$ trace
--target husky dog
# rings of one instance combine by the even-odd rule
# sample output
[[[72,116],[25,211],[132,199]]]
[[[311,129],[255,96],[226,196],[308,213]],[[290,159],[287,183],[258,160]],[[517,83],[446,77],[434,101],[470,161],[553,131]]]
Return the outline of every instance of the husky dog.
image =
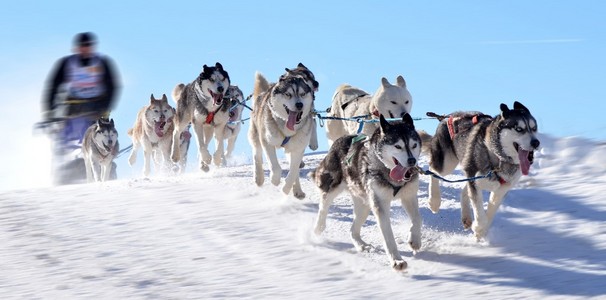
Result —
[[[305,80],[306,84],[312,88],[312,92],[314,103],[315,101],[315,92],[317,92],[319,87],[319,82],[315,80],[315,76],[306,66],[301,63],[299,63],[296,68],[293,69],[285,68],[286,73],[279,78],[283,78],[287,76],[294,76],[299,77]],[[318,147],[316,119],[313,117],[313,124],[312,135],[310,140],[309,147],[312,150],[317,150]],[[312,111],[315,111],[315,106],[312,106]],[[303,167],[303,162],[301,167]]]
[[[224,127],[229,118],[229,101],[224,101],[225,93],[230,84],[229,76],[221,64],[217,62],[214,67],[203,66],[203,72],[190,84],[178,84],[173,90],[172,95],[176,102],[175,129],[173,133],[173,143],[171,155],[172,161],[176,163],[180,161],[181,155],[180,146],[181,135],[190,123],[192,124],[198,140],[200,163],[200,169],[206,172],[209,170],[209,165],[212,159],[217,166],[221,165],[224,146]],[[207,147],[214,134],[216,144],[216,151],[212,158]]]
[[[304,79],[298,76],[287,75],[280,78],[277,83],[270,85],[263,75],[256,73],[253,96],[254,103],[248,137],[253,149],[254,167],[254,175],[256,184],[260,186],[264,183],[263,160],[263,150],[270,163],[270,176],[272,184],[276,185],[280,184],[281,171],[276,152],[277,148],[283,147],[286,154],[289,158],[290,167],[283,189],[284,194],[289,194],[292,188],[295,197],[301,199],[305,197],[305,193],[302,191],[299,176],[299,169],[305,149],[309,144],[312,133],[313,121],[311,111],[313,104],[313,88],[308,85]]]
[[[87,178],[87,182],[100,181],[106,181],[110,179],[110,174],[113,160],[117,155],[119,150],[118,133],[114,125],[113,119],[109,120],[101,118],[87,129],[83,137],[82,148],[82,154],[84,159]]]
[[[430,170],[442,175],[451,174],[459,163],[467,177],[486,175],[491,172],[492,176],[475,181],[469,181],[461,193],[461,209],[463,226],[467,229],[471,227],[476,237],[480,239],[485,236],[505,195],[518,181],[521,175],[528,175],[530,166],[533,162],[533,152],[541,145],[537,137],[537,122],[525,106],[516,101],[510,110],[506,104],[500,104],[501,113],[494,118],[477,112],[458,112],[445,117],[440,123],[433,137],[424,132],[420,132],[425,146],[424,151],[430,154]],[[441,202],[439,183],[438,179],[432,177],[429,187],[430,208],[434,213],[438,213]],[[491,192],[487,210],[484,210],[482,190],[486,190]],[[473,209],[474,217],[473,223],[470,209],[470,202]]]
[[[223,160],[223,164],[226,164],[227,158],[230,158],[233,152],[238,135],[241,129],[241,123],[243,108],[244,97],[243,93],[238,86],[230,85],[224,97],[229,101],[229,118],[228,122],[224,128],[223,137],[227,142],[227,148],[224,154]]]
[[[410,93],[407,89],[405,80],[402,76],[398,76],[396,80],[396,85],[391,85],[385,77],[381,78],[381,85],[373,96],[360,89],[345,84],[338,87],[335,92],[330,110],[332,116],[342,118],[349,118],[361,116],[365,119],[376,118],[381,114],[386,118],[400,118],[405,114],[411,112],[412,104],[412,98]],[[356,122],[337,120],[326,120],[326,126],[327,136],[331,145],[338,137],[350,134],[356,134],[360,125]],[[365,123],[361,134],[370,135],[374,132],[378,125],[374,123]]]
[[[135,163],[138,149],[142,146],[144,154],[144,165],[143,172],[144,176],[148,176],[150,171],[150,162],[153,153],[156,171],[170,166],[170,154],[172,143],[172,136],[174,127],[173,120],[175,110],[168,102],[166,95],[164,93],[161,99],[155,99],[152,93],[148,106],[143,107],[139,112],[133,128],[128,130],[128,135],[133,139],[133,146],[128,161],[131,166]]]
[[[414,128],[413,121],[409,114],[405,114],[400,122],[390,124],[380,114],[380,126],[369,139],[359,140],[362,135],[349,135],[339,138],[334,142],[326,156],[317,168],[311,173],[311,177],[321,191],[321,198],[315,230],[316,235],[324,232],[329,207],[336,196],[346,189],[350,192],[354,205],[354,219],[351,229],[352,242],[358,251],[368,250],[371,246],[361,239],[360,231],[371,210],[376,217],[384,240],[384,246],[393,268],[400,271],[408,266],[399,254],[390,222],[390,207],[393,200],[399,199],[411,220],[410,234],[408,240],[410,247],[416,251],[421,247],[421,218],[419,212],[417,194],[419,187],[418,173],[416,168],[417,160],[421,152],[421,140]]]

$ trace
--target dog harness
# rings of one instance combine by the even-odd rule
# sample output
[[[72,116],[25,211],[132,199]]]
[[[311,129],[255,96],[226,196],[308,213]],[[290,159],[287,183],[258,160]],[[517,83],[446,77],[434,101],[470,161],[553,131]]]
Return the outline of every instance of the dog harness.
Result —
[[[214,121],[214,117],[216,113],[220,110],[221,106],[218,109],[212,112],[209,112],[205,120],[205,124],[210,124]]]
[[[461,116],[457,116],[449,115],[447,121],[447,125],[449,133],[451,140],[454,140],[455,134],[460,133],[472,129],[470,128],[474,125],[478,124],[481,118],[492,118],[491,116],[483,114],[473,114],[475,115]],[[456,122],[461,119],[466,119],[468,118],[471,117],[472,126],[471,126],[467,128],[460,128],[456,126],[455,125],[455,121]],[[429,112],[428,115],[429,117]]]

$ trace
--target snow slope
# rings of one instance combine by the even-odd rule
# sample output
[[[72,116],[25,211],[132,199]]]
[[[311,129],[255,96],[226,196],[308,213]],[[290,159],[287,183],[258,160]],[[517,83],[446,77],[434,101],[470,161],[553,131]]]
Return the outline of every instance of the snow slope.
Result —
[[[369,253],[357,253],[348,238],[353,212],[347,195],[339,197],[331,209],[326,230],[319,238],[312,233],[319,195],[307,178],[302,183],[308,197],[301,201],[286,196],[268,182],[260,188],[254,184],[250,164],[215,169],[207,174],[194,172],[175,177],[158,177],[121,180],[107,183],[16,190],[0,193],[0,257],[2,264],[0,275],[0,294],[3,299],[112,299],[295,298],[330,298],[350,299],[375,298],[533,299],[606,298],[606,202],[603,195],[606,190],[606,146],[579,138],[556,138],[541,136],[543,148],[529,176],[508,194],[485,241],[477,242],[470,232],[462,229],[457,197],[463,184],[443,184],[443,203],[439,214],[431,214],[427,201],[427,176],[422,177],[419,198],[423,220],[423,247],[413,256],[405,241],[409,220],[398,202],[392,204],[392,222],[400,250],[409,266],[405,273],[393,272],[388,265],[375,219],[371,214],[362,231],[363,238],[376,247]],[[305,175],[323,158],[323,152],[305,156],[306,166],[301,175]],[[423,159],[420,166],[427,168],[427,161]],[[461,178],[460,172],[450,177]]]

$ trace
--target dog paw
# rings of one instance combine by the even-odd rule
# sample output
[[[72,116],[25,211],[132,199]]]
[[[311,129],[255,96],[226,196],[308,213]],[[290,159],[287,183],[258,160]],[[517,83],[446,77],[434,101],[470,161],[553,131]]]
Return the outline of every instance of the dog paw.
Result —
[[[270,172],[271,183],[275,186],[278,186],[280,183],[280,179],[281,175],[280,172],[276,172],[272,171],[273,172]],[[289,191],[287,191],[286,193],[287,195]]]
[[[305,166],[305,162],[303,161],[301,161],[299,167],[301,169],[303,169]]]
[[[407,263],[403,260],[396,260],[392,262],[392,268],[396,271],[402,271],[407,268]]]
[[[201,153],[202,161],[207,164],[210,164],[212,160],[212,157],[208,151],[205,151]]]
[[[223,162],[222,156],[221,154],[217,152],[214,156],[213,159],[214,164],[218,167],[222,166],[222,160]]]
[[[416,251],[420,249],[422,244],[421,239],[418,237],[413,238],[411,237],[408,242],[409,245],[412,250]]]
[[[462,223],[465,230],[466,228],[466,230],[471,228],[472,222],[471,218],[467,217],[463,217],[465,218],[462,218]]]
[[[255,175],[255,182],[257,186],[261,187],[264,183],[264,178],[263,176],[259,176]]]
[[[202,172],[207,172],[209,171],[209,167],[208,164],[204,163],[201,163],[200,166],[200,170],[204,171]]]
[[[316,224],[314,231],[315,234],[317,235],[321,235],[324,230],[325,230],[326,226],[326,224]]]
[[[304,199],[306,196],[306,194],[302,191],[294,191],[293,193],[294,197],[300,200]]]
[[[480,225],[476,222],[475,221],[472,225],[472,230],[477,239],[480,240],[486,236],[487,231],[486,227]]]
[[[434,214],[437,214],[439,212],[441,203],[441,199],[439,198],[435,199],[430,197],[429,205],[431,210]]]

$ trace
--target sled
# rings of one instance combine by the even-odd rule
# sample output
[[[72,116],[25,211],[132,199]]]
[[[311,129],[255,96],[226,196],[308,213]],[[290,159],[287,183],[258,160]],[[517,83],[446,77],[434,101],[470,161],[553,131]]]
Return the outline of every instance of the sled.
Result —
[[[82,153],[82,144],[84,135],[88,127],[96,122],[96,116],[88,114],[72,117],[52,118],[45,121],[39,122],[34,125],[34,133],[42,133],[48,135],[51,141],[51,153],[52,157],[51,168],[52,182],[56,185],[61,185],[83,183],[87,182],[85,165]],[[113,161],[109,180],[113,180],[117,178],[116,169],[116,165]]]

